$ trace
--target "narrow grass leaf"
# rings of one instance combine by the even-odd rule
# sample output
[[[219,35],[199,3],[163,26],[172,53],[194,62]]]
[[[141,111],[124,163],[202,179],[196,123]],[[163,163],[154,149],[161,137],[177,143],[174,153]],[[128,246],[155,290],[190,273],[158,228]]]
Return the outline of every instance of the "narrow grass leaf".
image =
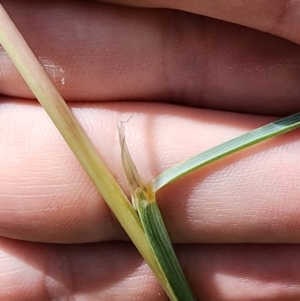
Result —
[[[219,145],[201,153],[163,172],[152,181],[153,188],[155,192],[168,184],[181,177],[197,169],[224,157],[258,143],[293,130],[300,127],[300,113],[297,113],[278,120],[256,129]]]

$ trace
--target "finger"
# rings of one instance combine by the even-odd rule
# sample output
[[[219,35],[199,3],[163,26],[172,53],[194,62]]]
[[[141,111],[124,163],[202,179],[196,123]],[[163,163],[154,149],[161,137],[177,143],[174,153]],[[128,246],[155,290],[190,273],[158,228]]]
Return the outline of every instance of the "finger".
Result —
[[[0,275],[1,285],[0,296],[2,300],[12,301],[17,300],[52,300],[56,299],[89,300],[160,300],[168,300],[152,274],[132,245],[128,243],[105,243],[85,245],[63,245],[37,244],[1,239],[0,241],[0,258],[1,266]],[[237,300],[241,301],[256,300],[264,301],[298,300],[300,296],[300,290],[299,286],[300,276],[299,269],[295,268],[300,262],[298,245],[183,245],[176,248],[186,276],[198,300]]]
[[[186,13],[171,11],[129,9],[90,2],[74,1],[70,2],[60,1],[43,2],[31,0],[31,1],[4,1],[5,6],[56,84],[63,96],[68,100],[100,100],[104,101],[137,100],[178,103],[193,106],[252,113],[275,115],[287,115],[300,109],[299,97],[300,55],[299,46],[287,41],[242,27]],[[0,93],[20,97],[32,97],[31,93],[3,51],[0,54]]]
[[[300,16],[300,7],[298,1],[278,0],[275,1],[271,0],[258,0],[249,2],[236,0],[228,1],[199,1],[195,0],[183,1],[161,0],[104,0],[100,2],[106,2],[110,3],[135,6],[140,7],[149,7],[153,8],[157,7],[162,8],[172,8],[207,16],[246,26],[270,33],[274,34],[293,41],[300,43],[300,34],[299,32],[300,26],[298,21]]]
[[[300,167],[298,157],[299,142],[298,131],[290,133],[232,156],[184,177],[163,189],[158,195],[159,204],[174,242],[299,242],[299,194]],[[34,102],[3,102],[0,107],[0,135],[1,139],[0,158],[0,235],[21,239],[51,242],[87,242],[126,238],[124,234],[68,148],[42,109]],[[209,148],[271,121],[271,118],[179,107],[179,106],[125,102],[109,104],[73,104],[72,109],[122,187],[128,193],[121,164],[116,120],[120,121],[125,120],[132,116],[125,129],[128,145],[133,158],[145,181],[149,181],[167,168]]]

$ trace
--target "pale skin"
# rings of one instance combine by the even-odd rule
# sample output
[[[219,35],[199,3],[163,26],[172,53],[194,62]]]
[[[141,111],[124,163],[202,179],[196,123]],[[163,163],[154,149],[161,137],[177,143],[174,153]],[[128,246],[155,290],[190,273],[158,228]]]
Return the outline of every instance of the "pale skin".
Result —
[[[43,64],[101,154],[126,192],[128,192],[121,164],[117,133],[116,120],[130,120],[126,126],[127,142],[140,173],[149,180],[167,168],[199,152],[273,120],[275,116],[284,116],[300,110],[300,1],[259,0],[255,1],[178,1],[124,1],[123,4],[174,8],[191,12],[128,8],[87,1],[11,1],[1,1]],[[49,119],[29,91],[1,48],[0,53],[0,167],[0,300],[85,300],[167,300],[161,288],[104,203]],[[199,300],[260,300],[300,300],[300,193],[299,130],[286,135],[226,159],[181,179],[159,192],[158,201],[181,263],[192,288]]]

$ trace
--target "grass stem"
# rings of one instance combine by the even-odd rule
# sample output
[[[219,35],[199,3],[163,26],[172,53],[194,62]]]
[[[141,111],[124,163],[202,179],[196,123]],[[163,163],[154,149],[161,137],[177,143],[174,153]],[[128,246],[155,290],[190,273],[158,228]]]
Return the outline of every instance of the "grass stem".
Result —
[[[70,148],[114,214],[153,272],[171,300],[177,300],[170,289],[168,282],[165,277],[146,238],[145,234],[138,216],[131,204],[106,165],[73,115],[65,102],[40,63],[0,3],[0,43],[7,53],[15,66],[35,96],[48,114]]]

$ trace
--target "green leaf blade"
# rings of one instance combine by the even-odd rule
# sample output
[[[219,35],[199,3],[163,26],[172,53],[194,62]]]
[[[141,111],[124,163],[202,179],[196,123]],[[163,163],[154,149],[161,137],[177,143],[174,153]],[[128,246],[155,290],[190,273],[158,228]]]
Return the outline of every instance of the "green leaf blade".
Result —
[[[285,133],[300,127],[300,112],[289,116],[263,126],[219,145],[201,153],[165,171],[159,175],[152,181],[153,189],[155,192],[177,179],[197,169],[215,161],[245,148],[274,137]]]

